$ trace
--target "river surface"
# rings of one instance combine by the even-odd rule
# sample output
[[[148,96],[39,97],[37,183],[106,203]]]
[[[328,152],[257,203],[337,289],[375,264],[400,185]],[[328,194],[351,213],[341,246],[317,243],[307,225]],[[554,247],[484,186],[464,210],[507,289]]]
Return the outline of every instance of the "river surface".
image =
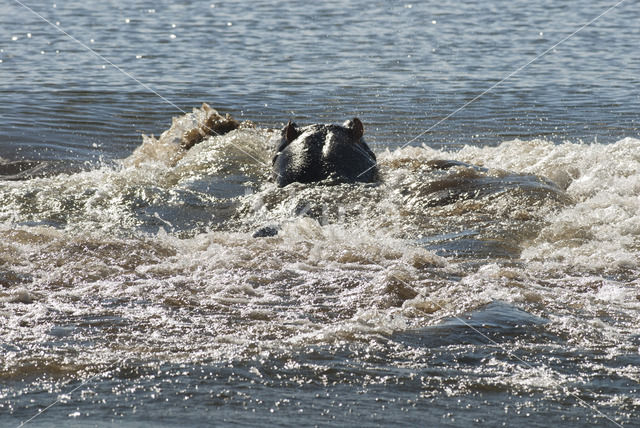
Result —
[[[331,426],[640,426],[640,9],[634,1],[556,1],[324,2],[72,1],[48,2],[5,0],[0,4],[0,208],[0,426]],[[282,128],[290,118],[300,124],[339,123],[356,116],[364,123],[366,140],[377,156],[380,180],[370,184],[294,184],[278,189],[270,179],[271,158]],[[202,102],[245,123],[243,127],[181,151],[178,141],[207,114]],[[277,236],[254,239],[251,234],[266,225],[279,228]],[[442,170],[435,160],[455,160]]]

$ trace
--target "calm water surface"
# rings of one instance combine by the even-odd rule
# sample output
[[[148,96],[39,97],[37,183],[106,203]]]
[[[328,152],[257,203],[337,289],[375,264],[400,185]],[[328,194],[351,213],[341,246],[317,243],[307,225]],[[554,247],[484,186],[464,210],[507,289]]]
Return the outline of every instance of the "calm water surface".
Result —
[[[47,426],[304,425],[550,426],[640,426],[640,57],[640,8],[628,0],[505,81],[501,81],[616,3],[607,1],[375,2],[138,2],[90,1],[41,2],[6,0],[0,4],[0,230],[0,425],[18,426],[54,403],[28,425]],[[298,124],[341,122],[356,115],[364,121],[366,138],[378,157],[382,182],[375,185],[293,185],[278,189],[267,179],[276,130],[293,118]],[[172,138],[192,129],[202,103],[256,125],[205,141],[181,154]],[[429,167],[429,160],[445,158],[471,164],[441,171]],[[274,224],[282,228],[275,238],[251,239],[256,228]],[[500,81],[499,85],[463,109],[458,109]],[[15,165],[35,168],[16,176]]]

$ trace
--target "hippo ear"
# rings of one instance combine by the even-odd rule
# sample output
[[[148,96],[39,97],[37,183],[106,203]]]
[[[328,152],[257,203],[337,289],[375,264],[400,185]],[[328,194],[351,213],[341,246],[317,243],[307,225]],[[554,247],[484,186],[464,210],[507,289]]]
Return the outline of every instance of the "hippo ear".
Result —
[[[294,123],[290,120],[283,130],[282,133],[284,139],[289,143],[296,139],[299,135],[297,130],[296,129],[296,124]]]
[[[364,127],[361,121],[357,118],[353,118],[353,119],[346,122],[345,126],[352,130],[354,140],[360,140],[362,137],[364,133]]]

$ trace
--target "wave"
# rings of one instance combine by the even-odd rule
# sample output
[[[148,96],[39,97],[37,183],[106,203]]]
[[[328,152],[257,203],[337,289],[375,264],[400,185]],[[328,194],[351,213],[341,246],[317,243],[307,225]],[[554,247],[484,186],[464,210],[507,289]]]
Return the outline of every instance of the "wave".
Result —
[[[253,354],[263,349],[354,341],[437,324],[441,320],[501,300],[551,320],[549,330],[583,340],[585,345],[602,343],[602,329],[609,331],[608,341],[617,347],[635,329],[640,302],[636,300],[639,250],[640,139],[626,138],[610,145],[511,140],[494,147],[466,146],[456,152],[423,147],[408,147],[377,152],[381,181],[373,184],[291,185],[279,189],[269,179],[269,164],[278,131],[245,126],[221,135],[208,135],[187,151],[180,149],[178,137],[200,125],[198,114],[176,119],[171,129],[158,138],[144,136],[142,145],[126,160],[87,171],[0,183],[0,301],[7,305],[26,305],[30,321],[8,315],[0,333],[15,345],[7,365],[21,368],[20,351],[34,345],[48,355],[51,329],[59,325],[75,324],[72,334],[56,339],[81,349],[87,341],[96,344],[96,352],[83,353],[77,364],[93,364],[103,355],[176,361],[218,360]],[[626,321],[593,329],[591,314],[616,308]],[[278,236],[256,239],[250,234],[267,224],[279,227]],[[436,160],[449,159],[446,169]],[[31,352],[23,362],[30,365]]]

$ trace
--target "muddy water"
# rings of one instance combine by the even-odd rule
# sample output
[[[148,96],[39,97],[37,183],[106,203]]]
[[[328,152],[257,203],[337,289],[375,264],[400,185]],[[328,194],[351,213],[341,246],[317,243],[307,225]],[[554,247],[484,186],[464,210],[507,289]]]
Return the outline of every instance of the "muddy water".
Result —
[[[186,115],[90,54],[17,3],[6,4],[0,28],[0,89],[8,101],[1,104],[0,259],[0,422],[16,426],[56,403],[29,423],[38,426],[222,424],[254,426],[258,421],[281,425],[382,424],[567,426],[637,424],[639,367],[640,144],[636,121],[638,106],[635,13],[626,3],[508,82],[404,148],[405,143],[559,39],[610,6],[602,2],[568,6],[516,2],[487,4],[323,4],[303,9],[257,2],[250,10],[240,3],[175,5],[159,2],[134,5],[64,3],[33,8],[189,112],[203,102],[254,125],[206,139],[184,153],[174,139],[193,128],[198,112]],[[291,116],[300,124],[343,121],[357,115],[365,122],[365,137],[378,157],[381,182],[365,185],[291,185],[279,189],[269,180],[271,153],[279,129]],[[268,225],[281,229],[276,237],[253,239],[252,232]],[[441,159],[456,161],[448,168],[437,168]]]

